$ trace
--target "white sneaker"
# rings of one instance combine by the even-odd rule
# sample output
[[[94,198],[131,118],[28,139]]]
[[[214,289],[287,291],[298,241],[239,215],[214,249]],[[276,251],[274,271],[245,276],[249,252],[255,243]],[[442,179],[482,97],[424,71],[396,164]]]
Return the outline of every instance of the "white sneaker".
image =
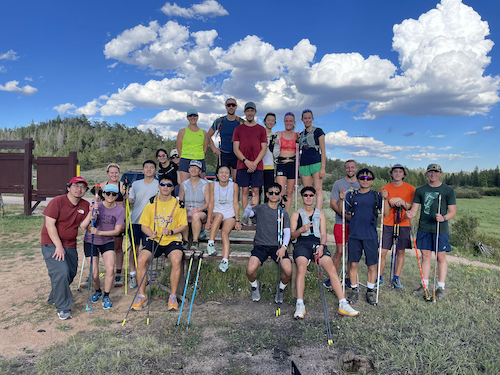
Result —
[[[297,319],[304,319],[306,313],[305,306],[304,304],[296,304],[296,309],[294,314],[294,318]]]
[[[211,256],[217,253],[217,251],[216,251],[214,243],[208,243],[207,246],[207,252],[209,256]]]
[[[351,306],[347,301],[339,305],[338,313],[345,316],[352,316],[350,317],[358,316],[359,314],[359,312],[351,307]]]

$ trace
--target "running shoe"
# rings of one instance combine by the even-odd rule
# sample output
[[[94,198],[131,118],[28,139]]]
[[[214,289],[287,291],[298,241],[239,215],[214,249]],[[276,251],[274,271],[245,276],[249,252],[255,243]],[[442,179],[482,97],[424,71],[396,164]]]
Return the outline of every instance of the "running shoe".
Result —
[[[174,310],[178,310],[178,306],[177,297],[175,296],[170,296],[168,299],[168,311]]]
[[[348,300],[351,305],[353,305],[358,301],[359,297],[359,293],[357,289],[353,289],[351,288],[349,292]]]
[[[413,294],[417,296],[423,296],[421,297],[425,296],[425,291],[423,286],[421,285],[419,288],[413,291]]]
[[[376,299],[373,291],[367,291],[366,294],[366,298],[367,302],[371,305],[377,305]]]
[[[104,296],[102,300],[102,303],[103,309],[108,309],[112,308],[112,303],[109,296]]]
[[[344,302],[339,304],[339,306],[338,313],[345,316],[349,316],[351,317],[358,316],[359,314],[359,312],[351,307],[349,303],[346,301]]]
[[[284,303],[283,302],[284,292],[284,290],[280,288],[280,283],[278,283],[276,287],[276,290],[275,303],[280,304]]]
[[[379,279],[379,282],[376,282],[374,286],[375,291],[378,287],[378,286],[383,287],[385,284],[382,278],[382,280]]]
[[[400,290],[404,290],[404,287],[402,285],[400,280],[399,279],[395,279],[392,281],[392,285],[394,289]]]
[[[257,287],[252,287],[252,300],[253,302],[257,302],[260,301],[260,297],[261,299],[259,288],[260,290],[260,283],[261,282],[257,281]]]
[[[95,291],[91,298],[92,303],[96,303],[97,302],[101,299],[102,295],[102,291],[96,292],[98,291]]]
[[[187,241],[183,241],[182,244],[182,246],[184,250],[188,250],[189,248],[189,242]]]
[[[227,272],[228,268],[228,262],[222,259],[219,265],[216,270],[217,271],[223,273]]]
[[[80,288],[88,288],[89,282],[89,278],[85,279],[87,280],[81,282],[80,284]]]
[[[304,304],[296,304],[296,309],[294,314],[294,318],[297,319],[304,319],[306,313],[305,306]]]
[[[142,308],[147,306],[148,302],[147,296],[139,294],[136,301],[132,306],[132,309],[137,311],[142,309]]]
[[[438,287],[438,290],[437,288],[435,295],[436,295],[436,299],[437,298],[443,299],[446,298],[446,292],[443,287]]]
[[[208,237],[206,232],[203,228],[200,232],[198,239],[200,240],[204,240],[208,238],[206,237]]]
[[[213,243],[208,243],[207,246],[207,252],[209,256],[215,255],[217,252],[215,248],[215,244]]]
[[[132,289],[136,287],[137,287],[137,280],[136,275],[130,275],[129,286],[130,289]]]
[[[116,287],[120,287],[124,285],[124,281],[122,276],[120,275],[116,275],[115,277],[115,281],[114,286]]]
[[[249,219],[245,217],[241,220],[241,225],[244,226],[250,225],[249,224]]]
[[[62,320],[71,319],[72,317],[70,311],[59,311],[58,314],[59,319]]]
[[[323,282],[323,286],[328,289],[332,289],[331,283],[330,279],[328,279]]]
[[[198,251],[199,249],[199,243],[197,241],[193,241],[191,246],[190,249],[190,250],[194,251]]]

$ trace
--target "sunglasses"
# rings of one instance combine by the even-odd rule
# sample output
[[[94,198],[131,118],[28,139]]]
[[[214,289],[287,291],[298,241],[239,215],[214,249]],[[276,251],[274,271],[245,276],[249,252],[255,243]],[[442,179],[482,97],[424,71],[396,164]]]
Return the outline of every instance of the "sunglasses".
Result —
[[[110,196],[112,195],[114,197],[118,196],[118,193],[114,192],[104,192],[105,195]]]
[[[179,155],[174,155],[170,158],[172,159],[179,158]]]
[[[174,186],[172,183],[168,183],[162,182],[158,184],[162,187],[166,187],[170,188]]]
[[[191,117],[198,117],[198,115],[196,114],[192,114],[187,116],[188,118]]]
[[[374,180],[374,178],[369,176],[361,176],[357,179],[362,180],[370,181]]]
[[[226,104],[226,107],[236,107],[236,104],[234,103],[230,103]]]
[[[316,195],[314,194],[304,194],[301,196],[306,197],[313,197]]]
[[[163,158],[163,157],[167,157],[167,155],[165,154],[159,154],[158,157]]]
[[[267,192],[270,196],[275,195],[277,196],[280,195],[280,192],[274,191],[269,191]]]

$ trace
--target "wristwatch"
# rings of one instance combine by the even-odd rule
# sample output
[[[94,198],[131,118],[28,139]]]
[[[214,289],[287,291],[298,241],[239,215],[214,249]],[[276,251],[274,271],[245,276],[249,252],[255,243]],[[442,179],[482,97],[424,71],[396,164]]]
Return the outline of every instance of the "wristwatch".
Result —
[[[444,215],[443,218],[446,223],[447,220],[446,215]]]
[[[245,158],[241,161],[244,163],[247,159]]]

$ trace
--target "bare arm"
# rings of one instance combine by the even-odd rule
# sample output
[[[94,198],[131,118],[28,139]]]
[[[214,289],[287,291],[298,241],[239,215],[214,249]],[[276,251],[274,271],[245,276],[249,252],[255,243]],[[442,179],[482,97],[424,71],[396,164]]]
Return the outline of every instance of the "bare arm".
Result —
[[[214,143],[212,138],[215,133],[215,129],[214,131],[211,127],[208,132],[209,145],[212,150],[215,154],[220,154],[221,150],[220,151],[220,147],[217,148]]]
[[[204,139],[204,143],[203,147],[204,155],[206,155],[208,147],[209,139],[207,132],[204,130],[203,129]]]
[[[436,214],[436,220],[439,222],[444,222],[444,216],[446,216],[446,221],[453,219],[456,215],[456,205],[452,205],[448,206],[448,212],[444,215]]]
[[[179,199],[180,201],[184,201],[185,200],[185,196],[184,185],[183,183],[180,184],[179,193]]]
[[[320,214],[320,244],[317,249],[317,253],[319,258],[321,258],[323,254],[324,248],[326,244],[327,238],[327,222],[325,214],[322,211]]]
[[[121,225],[116,225],[114,229],[110,231],[100,231],[95,228],[95,227],[90,229],[90,233],[93,234],[103,236],[115,236],[121,233],[123,226]]]
[[[417,216],[416,215],[420,206],[421,205],[417,203],[413,203],[411,209],[406,212],[406,216],[410,219],[412,219]]]
[[[215,182],[209,184],[209,201],[207,218],[206,229],[210,229],[211,225],[211,223],[214,207],[214,192]]]
[[[179,156],[182,157],[182,144],[183,138],[185,134],[185,130],[184,128],[179,131],[176,141],[176,146]]]
[[[241,230],[241,224],[239,218],[239,203],[238,199],[239,195],[239,186],[235,183],[233,183],[233,206],[235,214],[235,221],[236,219],[235,228],[237,230]]]
[[[319,137],[319,142],[321,153],[321,168],[319,172],[319,176],[321,179],[325,177],[326,173],[326,154],[325,139],[325,135],[323,135]]]

